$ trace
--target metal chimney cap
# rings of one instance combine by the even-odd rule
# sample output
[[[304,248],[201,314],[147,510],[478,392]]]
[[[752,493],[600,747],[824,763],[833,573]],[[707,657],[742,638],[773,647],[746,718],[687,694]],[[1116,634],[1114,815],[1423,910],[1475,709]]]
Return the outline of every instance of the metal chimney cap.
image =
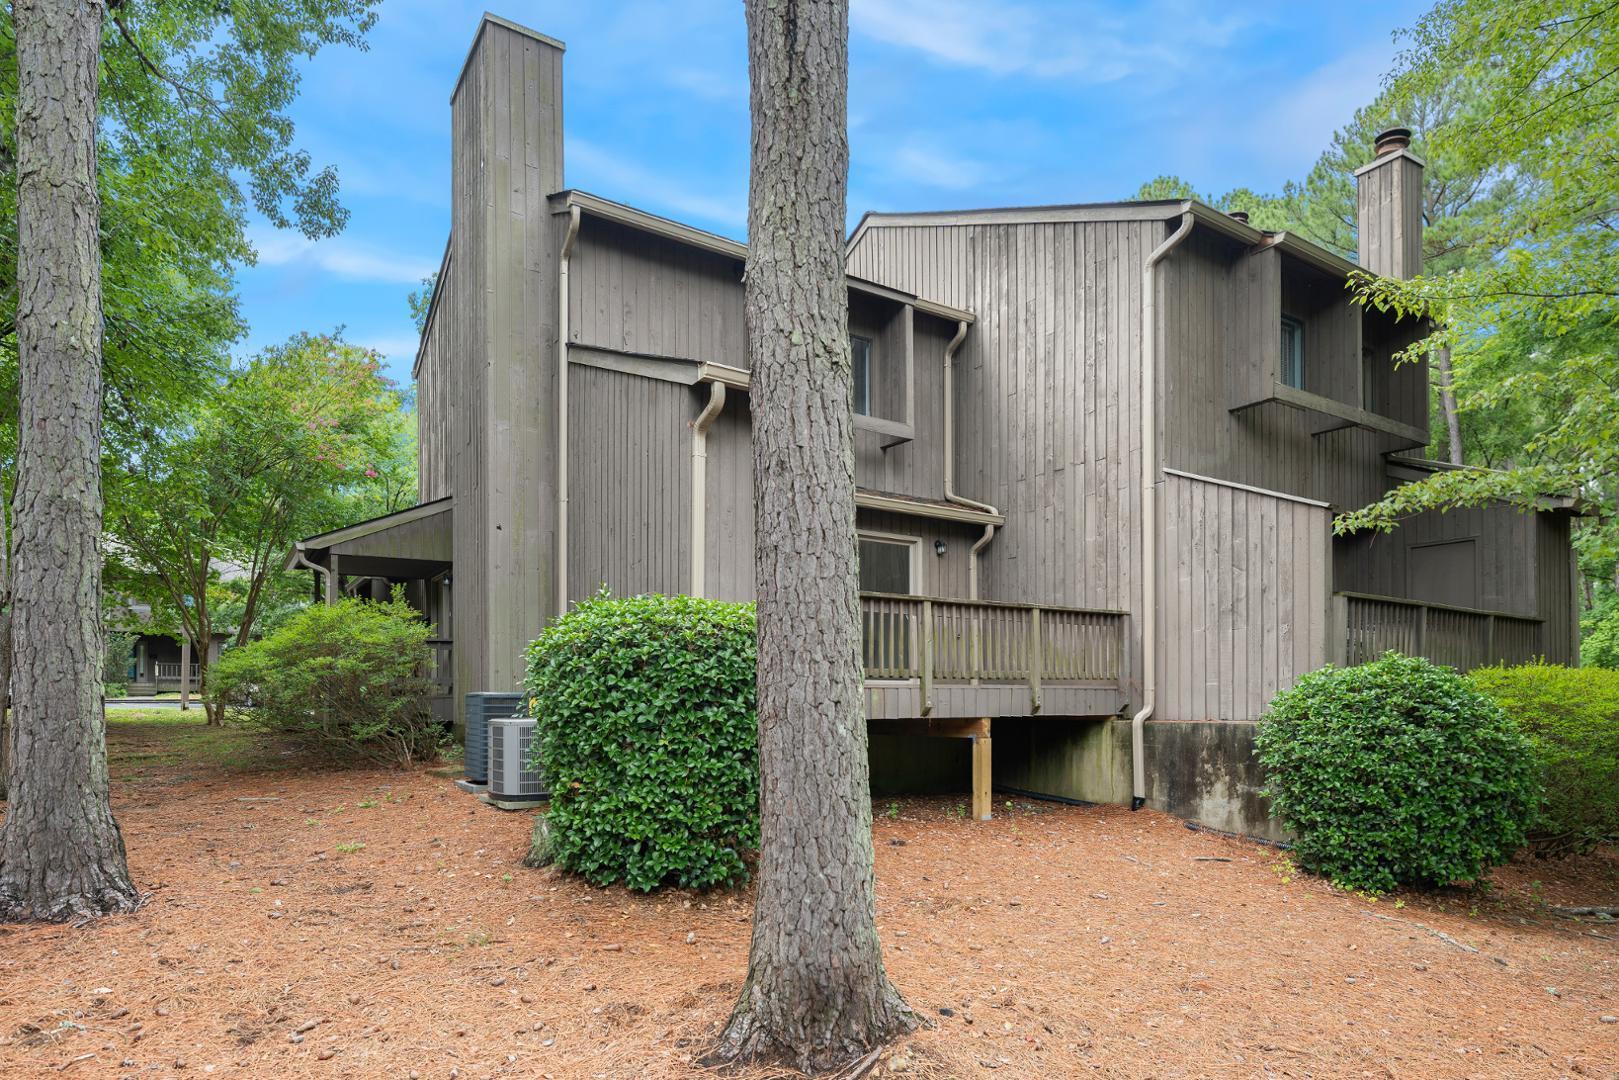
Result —
[[[1379,157],[1408,148],[1411,141],[1412,133],[1409,128],[1396,126],[1387,129],[1377,135],[1375,139],[1375,154]]]

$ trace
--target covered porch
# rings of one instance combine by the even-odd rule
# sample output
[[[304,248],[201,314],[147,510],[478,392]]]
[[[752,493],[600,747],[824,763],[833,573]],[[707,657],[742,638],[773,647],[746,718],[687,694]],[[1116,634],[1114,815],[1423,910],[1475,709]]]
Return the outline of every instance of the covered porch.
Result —
[[[396,586],[402,587],[404,598],[431,625],[433,658],[427,676],[435,685],[427,703],[435,716],[447,724],[454,722],[455,708],[451,590],[453,563],[453,498],[444,498],[298,541],[287,556],[286,569],[313,571],[315,595],[329,605],[346,596],[385,600]]]

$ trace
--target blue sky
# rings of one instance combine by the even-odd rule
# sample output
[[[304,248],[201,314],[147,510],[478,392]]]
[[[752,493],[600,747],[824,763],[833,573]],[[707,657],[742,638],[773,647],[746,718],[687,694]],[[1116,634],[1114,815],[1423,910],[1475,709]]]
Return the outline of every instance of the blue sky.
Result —
[[[852,0],[850,223],[862,212],[1091,201],[1125,197],[1153,176],[1175,172],[1210,192],[1245,186],[1268,192],[1307,172],[1332,132],[1374,95],[1397,50],[1391,34],[1429,6],[1420,0],[1307,4],[1267,1],[1116,0]],[[384,0],[369,51],[330,50],[307,64],[301,97],[292,111],[300,145],[340,172],[350,223],[341,236],[315,244],[255,220],[251,232],[261,258],[237,279],[250,334],[237,349],[244,355],[298,331],[346,326],[349,339],[382,351],[396,380],[407,382],[416,344],[404,297],[439,261],[449,224],[449,95],[484,4],[445,0]],[[746,48],[741,0],[512,2],[495,12],[565,41],[565,183],[742,240],[748,168]]]

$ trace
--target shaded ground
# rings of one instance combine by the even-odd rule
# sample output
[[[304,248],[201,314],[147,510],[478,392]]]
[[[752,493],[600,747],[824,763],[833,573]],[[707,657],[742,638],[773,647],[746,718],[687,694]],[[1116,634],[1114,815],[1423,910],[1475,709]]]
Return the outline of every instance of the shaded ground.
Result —
[[[163,714],[111,725],[117,804],[138,883],[153,895],[142,912],[84,927],[0,927],[0,1076],[86,1076],[483,1077],[685,1077],[729,1010],[746,963],[748,894],[650,896],[591,888],[561,873],[520,869],[530,819],[485,808],[432,773],[320,772],[249,735]],[[1551,917],[1543,904],[1619,904],[1619,855],[1507,868],[1490,892],[1367,902],[1296,875],[1278,850],[1189,830],[1167,815],[1018,802],[989,825],[966,821],[956,800],[881,801],[876,809],[880,926],[893,979],[933,1025],[888,1054],[872,1075],[960,1076],[1461,1077],[1619,1076],[1619,997],[1619,928]]]

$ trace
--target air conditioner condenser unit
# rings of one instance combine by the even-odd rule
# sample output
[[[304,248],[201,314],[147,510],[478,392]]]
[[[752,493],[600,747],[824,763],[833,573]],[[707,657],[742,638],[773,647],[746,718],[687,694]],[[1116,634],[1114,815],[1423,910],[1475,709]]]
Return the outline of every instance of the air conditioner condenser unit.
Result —
[[[536,802],[549,798],[543,775],[528,763],[536,729],[536,722],[533,718],[510,717],[489,720],[488,799],[497,802]]]

